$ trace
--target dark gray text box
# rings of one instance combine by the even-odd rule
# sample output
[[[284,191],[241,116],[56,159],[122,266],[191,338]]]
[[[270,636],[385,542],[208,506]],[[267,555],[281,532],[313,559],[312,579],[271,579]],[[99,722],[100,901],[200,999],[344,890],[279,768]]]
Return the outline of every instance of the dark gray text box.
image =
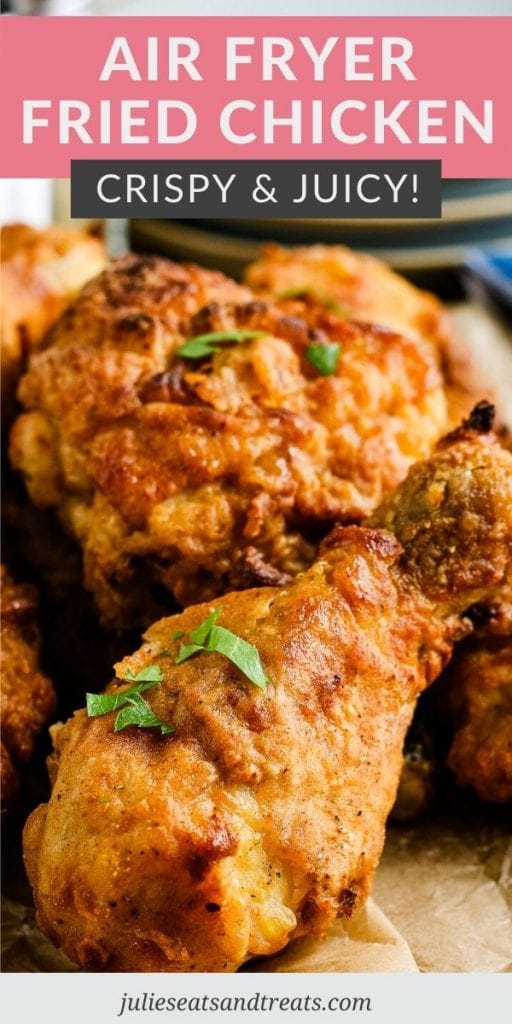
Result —
[[[234,218],[239,219],[278,218],[436,218],[441,216],[441,162],[436,160],[414,161],[336,161],[330,160],[308,161],[295,160],[199,161],[77,160],[71,162],[71,212],[73,217],[143,218]]]

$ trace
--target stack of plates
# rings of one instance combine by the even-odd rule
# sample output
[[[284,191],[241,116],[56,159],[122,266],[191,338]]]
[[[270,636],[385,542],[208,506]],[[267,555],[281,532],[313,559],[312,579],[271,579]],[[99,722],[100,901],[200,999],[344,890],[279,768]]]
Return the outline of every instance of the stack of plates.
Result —
[[[479,247],[501,252],[512,252],[512,180],[482,180],[464,179],[443,182],[443,211],[441,220],[422,219],[394,220],[304,219],[185,221],[136,220],[131,223],[131,241],[135,248],[162,252],[175,258],[193,260],[238,275],[245,264],[256,257],[262,243],[271,240],[287,245],[320,242],[331,244],[340,243],[378,255],[403,272],[418,279],[461,266],[470,249]]]

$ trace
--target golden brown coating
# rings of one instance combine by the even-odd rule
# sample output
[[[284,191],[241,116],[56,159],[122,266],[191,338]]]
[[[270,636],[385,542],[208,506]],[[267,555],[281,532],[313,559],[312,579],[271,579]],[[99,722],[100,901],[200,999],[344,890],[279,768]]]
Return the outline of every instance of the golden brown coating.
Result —
[[[376,323],[388,325],[399,331],[421,337],[431,344],[443,373],[448,403],[449,424],[454,427],[470,410],[476,399],[492,398],[488,388],[475,378],[475,372],[464,346],[456,339],[447,314],[440,301],[433,295],[417,288],[381,261],[370,255],[356,252],[342,246],[318,245],[286,249],[273,244],[264,248],[261,258],[247,268],[246,280],[254,291],[286,302],[302,293],[329,306],[340,307],[340,313]]]
[[[271,685],[259,691],[225,657],[204,652],[176,666],[162,649],[178,650],[172,631],[190,632],[213,608],[207,603],[151,626],[139,651],[119,664],[112,690],[123,688],[122,677],[158,663],[165,681],[149,692],[153,711],[176,730],[170,737],[135,728],[114,734],[112,715],[90,720],[82,710],[56,734],[52,798],[32,814],[25,829],[25,862],[34,891],[40,927],[76,962],[91,969],[157,971],[228,971],[255,955],[274,953],[300,934],[322,935],[337,916],[347,916],[367,897],[383,843],[385,821],[396,793],[405,734],[419,692],[438,674],[457,637],[471,626],[464,616],[466,606],[495,599],[512,569],[512,457],[470,430],[439,450],[429,463],[413,469],[395,496],[392,518],[402,542],[385,529],[339,525],[324,542],[315,565],[287,586],[225,595],[217,604],[220,623],[257,647]],[[407,530],[411,492],[428,512],[421,532],[416,514]],[[475,556],[476,545],[487,540],[486,561]],[[434,543],[426,559],[424,541],[429,532]],[[464,571],[452,574],[456,556]]]
[[[38,662],[39,648],[39,635],[35,619],[37,597],[33,587],[14,583],[6,569],[1,566],[1,649],[0,656],[1,678],[1,767],[2,811],[11,810],[16,800],[19,788],[19,766],[31,756],[35,739],[54,709],[55,695],[50,680],[39,671]]]
[[[446,721],[455,724],[455,736],[447,762],[461,785],[472,786],[483,799],[503,802],[512,798],[512,645],[511,641],[512,605],[510,601],[512,582],[510,576],[500,589],[499,599],[490,610],[477,602],[468,611],[468,617],[477,630],[476,639],[461,645],[445,673],[437,702],[437,713]],[[409,538],[417,528],[415,551],[418,564],[406,566],[409,571],[424,578],[430,561],[439,545],[450,551],[450,538],[459,528],[456,510],[459,506],[459,497],[452,482],[439,475],[432,479],[432,488],[426,489],[421,478],[424,467],[418,465],[405,484],[399,508],[392,494],[370,520],[371,525],[390,527],[402,540],[404,528]],[[445,578],[458,586],[466,571],[468,562],[473,565],[480,561],[484,575],[487,562],[490,574],[495,571],[494,546],[510,508],[510,490],[486,489],[484,483],[492,450],[483,450],[480,464],[472,471],[471,484],[475,493],[480,493],[481,515],[485,515],[483,506],[488,504],[490,527],[486,536],[468,529],[466,557],[459,562],[448,556],[442,568],[443,587]],[[473,424],[484,431],[490,424],[490,407],[480,402],[467,422],[453,436],[464,439]],[[429,521],[442,499],[446,510],[445,522],[439,521],[442,532],[437,539],[424,531],[424,523]],[[464,448],[453,448],[464,469]]]
[[[252,300],[249,292],[218,273],[135,256],[113,263],[103,275],[89,284],[52,331],[50,348],[34,357],[20,387],[20,398],[30,411],[16,421],[11,440],[11,461],[24,475],[31,498],[38,505],[54,506],[83,546],[86,585],[94,594],[104,621],[114,625],[156,617],[152,588],[159,583],[182,604],[209,598],[230,588],[282,581],[310,564],[314,554],[310,531],[326,532],[335,521],[356,521],[373,509],[383,494],[402,480],[412,462],[429,453],[445,425],[445,400],[434,358],[422,342],[385,329],[341,319],[320,306],[296,302],[292,318],[271,303]],[[262,336],[220,347],[212,357],[194,361],[175,356],[184,336],[231,330],[256,331]],[[335,374],[323,378],[304,356],[310,341],[339,343],[341,353]]]
[[[472,636],[458,646],[433,695],[434,720],[442,721],[451,734],[452,740],[447,762],[460,786],[471,786],[482,799],[497,802],[505,802],[512,799],[512,580],[507,587],[501,588],[499,599],[490,606],[475,603],[466,613],[474,628]]]
[[[48,329],[87,280],[99,273],[106,261],[105,248],[100,238],[82,229],[53,227],[40,231],[22,224],[8,224],[1,229],[1,347],[2,399],[9,413],[18,378],[30,352],[39,347]]]
[[[448,669],[447,686],[451,682],[451,699],[456,725],[456,729],[447,763],[454,773],[459,786],[472,786],[481,798],[489,801],[504,802],[512,799],[512,636],[507,638],[491,640],[463,646]]]
[[[493,607],[509,600],[512,583],[511,551],[505,543],[512,518],[512,459],[510,453],[500,447],[492,430],[494,407],[481,401],[459,428],[441,440],[432,459],[413,466],[402,486],[386,497],[379,508],[367,521],[368,526],[390,529],[404,546],[403,567],[436,601],[451,604],[451,595],[465,589],[467,576],[473,579],[479,571],[484,589],[499,580],[500,584]],[[459,542],[461,532],[464,536],[464,546]],[[478,605],[480,599],[476,596],[473,604]]]
[[[433,340],[446,342],[450,333],[447,315],[438,299],[429,293],[420,291],[380,260],[368,254],[359,253],[340,245],[328,246],[319,244],[288,249],[273,244],[265,247],[260,258],[247,268],[245,275],[248,284],[254,292],[285,300],[304,294],[328,306],[338,302],[342,314],[392,327],[401,332],[412,333]]]

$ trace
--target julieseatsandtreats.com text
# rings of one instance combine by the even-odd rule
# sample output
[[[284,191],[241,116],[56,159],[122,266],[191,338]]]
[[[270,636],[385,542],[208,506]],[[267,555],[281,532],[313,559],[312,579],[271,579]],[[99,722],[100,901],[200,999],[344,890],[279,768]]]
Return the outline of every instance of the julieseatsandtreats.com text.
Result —
[[[135,994],[124,992],[121,997],[117,1017],[128,1016],[133,1013],[164,1012],[230,1013],[245,1014],[267,1012],[316,1013],[326,1011],[333,1013],[371,1013],[373,1009],[371,998],[364,996],[354,996],[342,995],[325,998],[319,995],[302,995],[292,996],[272,995],[256,992],[249,996],[241,995],[228,995],[222,996],[205,994],[190,996],[164,996],[146,992]]]

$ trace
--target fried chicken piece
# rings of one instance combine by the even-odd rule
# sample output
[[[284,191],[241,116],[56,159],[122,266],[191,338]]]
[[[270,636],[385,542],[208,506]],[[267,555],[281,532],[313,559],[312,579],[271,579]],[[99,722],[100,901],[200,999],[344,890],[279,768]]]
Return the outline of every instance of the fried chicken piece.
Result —
[[[501,601],[489,608],[478,604],[467,610],[475,631],[472,637],[459,646],[436,691],[436,710],[452,728],[451,746],[447,762],[460,786],[472,786],[482,799],[497,802],[505,802],[512,799],[512,587],[502,595]]]
[[[11,438],[11,462],[23,473],[33,502],[54,507],[83,545],[86,587],[93,592],[105,624],[125,625],[159,615],[155,598],[166,592],[182,604],[205,600],[234,587],[283,582],[313,561],[315,539],[338,521],[356,521],[373,509],[384,493],[402,480],[412,462],[430,452],[445,425],[445,400],[436,362],[422,342],[385,329],[341,319],[320,306],[298,302],[292,319],[271,303],[252,300],[249,292],[218,273],[133,255],[115,263],[85,290],[53,329],[50,348],[34,357],[20,388],[20,398],[30,411],[17,420]],[[210,357],[196,360],[177,357],[176,350],[186,337],[213,332],[242,332],[243,343],[222,344]],[[331,377],[322,377],[304,355],[310,342],[340,345],[339,365]]]
[[[100,238],[82,229],[53,227],[40,231],[22,224],[8,224],[1,229],[1,345],[2,401],[6,411],[5,418],[10,418],[17,381],[26,363],[29,353],[39,347],[48,329],[87,280],[99,273],[106,261],[105,247]]]
[[[443,343],[448,341],[450,330],[447,316],[440,301],[429,293],[421,291],[395,272],[382,261],[368,254],[359,253],[340,245],[329,246],[320,244],[287,249],[271,243],[264,247],[261,257],[247,268],[245,275],[246,281],[254,292],[283,300],[306,296],[329,307],[337,303],[341,314],[388,325],[401,332],[410,333]]]
[[[375,519],[392,527],[396,534],[376,526],[338,526],[324,542],[316,563],[287,586],[228,594],[215,604],[221,624],[257,647],[271,685],[259,691],[221,654],[202,652],[176,666],[176,629],[187,636],[213,609],[208,603],[152,625],[140,650],[119,664],[111,692],[121,692],[125,675],[159,664],[164,681],[149,692],[154,713],[174,728],[172,736],[133,727],[115,734],[111,715],[90,720],[82,710],[55,735],[52,798],[33,813],[25,829],[25,855],[41,928],[76,962],[91,969],[131,971],[230,971],[255,955],[274,953],[302,934],[321,936],[337,916],[349,916],[367,897],[383,843],[385,822],[398,786],[404,738],[418,694],[441,671],[456,638],[472,627],[464,609],[496,599],[512,572],[512,458],[489,439],[468,428],[442,446],[428,463],[417,465]],[[173,658],[162,654],[171,645]]]
[[[454,656],[429,696],[430,730],[441,734],[442,747],[459,786],[471,786],[484,801],[505,802],[512,799],[512,587],[501,591],[499,601],[489,606],[476,604],[468,609],[466,614],[473,626],[472,636],[457,646]]]
[[[512,636],[504,638],[464,645],[448,668],[446,684],[451,684],[451,706],[456,728],[447,763],[454,773],[459,786],[472,786],[481,798],[488,801],[505,802],[512,799]]]
[[[501,588],[500,602],[490,607],[477,603],[466,612],[476,631],[474,639],[459,646],[443,677],[436,701],[436,715],[442,717],[446,727],[451,722],[456,730],[447,762],[460,785],[473,787],[483,800],[504,801],[512,798],[512,593],[509,581],[508,586]],[[483,402],[476,406],[471,416],[459,433],[475,428],[485,431],[491,426],[492,408]],[[393,510],[394,500],[392,496],[370,520],[372,525],[388,526],[396,531],[396,522]],[[417,496],[413,490],[405,511],[408,530]],[[491,556],[490,546],[479,550],[475,547],[470,557],[485,559]],[[432,508],[418,503],[417,514],[419,518],[428,520]],[[492,548],[493,536],[491,532],[488,543]],[[477,481],[477,471],[473,471],[473,479]],[[499,531],[499,520],[493,529]],[[434,493],[432,504],[438,499]]]
[[[50,716],[55,706],[55,695],[50,680],[39,671],[38,662],[39,648],[39,634],[35,619],[37,596],[33,587],[14,583],[6,568],[1,566],[1,648],[0,655],[1,677],[1,768],[2,812],[12,810],[16,802],[20,785],[19,769],[21,764],[29,759],[36,737]]]
[[[273,297],[287,305],[295,298],[306,296],[346,315],[390,326],[399,331],[422,337],[431,345],[443,373],[448,403],[449,424],[454,427],[468,414],[477,399],[493,397],[488,387],[482,386],[481,375],[477,373],[465,348],[455,336],[446,311],[435,296],[417,288],[381,261],[370,255],[354,252],[342,246],[317,245],[287,249],[274,245],[266,246],[260,259],[247,268],[246,281],[256,293]]]
[[[322,301],[329,307],[341,305],[340,312],[387,324],[425,338],[437,355],[443,376],[448,409],[448,420],[452,427],[467,415],[476,398],[492,397],[489,387],[484,384],[465,347],[456,337],[441,303],[433,296],[416,288],[380,261],[370,256],[353,252],[341,246],[316,245],[288,250],[272,245],[264,250],[262,257],[247,269],[246,280],[258,294],[274,296],[291,313],[296,298],[302,295],[314,301]],[[484,646],[480,652],[475,649],[466,659],[461,652],[452,674],[454,695],[457,690],[457,672],[461,677],[460,705],[466,707],[465,743],[469,743],[469,733],[475,738],[482,733],[481,712],[473,727],[471,704],[463,695],[469,688],[478,694],[480,685],[478,674],[471,683],[471,672],[483,672],[491,705],[505,695],[497,696],[504,668],[500,665],[495,669],[495,653]],[[410,808],[427,802],[433,771],[430,759],[416,759],[413,753],[413,762],[405,760],[402,786],[399,795],[401,807],[394,810],[401,816],[408,816]],[[487,744],[487,774],[476,786],[481,795],[494,789],[489,777],[493,763],[498,771],[496,786],[500,790],[500,764],[504,741],[500,739],[494,748],[495,760],[490,754],[492,743],[489,732]],[[479,776],[469,748],[468,766],[475,779]],[[490,681],[497,670],[496,689],[491,688]],[[440,715],[448,715],[448,709],[440,707]],[[468,778],[462,770],[461,780]],[[505,433],[504,444],[510,443]]]

